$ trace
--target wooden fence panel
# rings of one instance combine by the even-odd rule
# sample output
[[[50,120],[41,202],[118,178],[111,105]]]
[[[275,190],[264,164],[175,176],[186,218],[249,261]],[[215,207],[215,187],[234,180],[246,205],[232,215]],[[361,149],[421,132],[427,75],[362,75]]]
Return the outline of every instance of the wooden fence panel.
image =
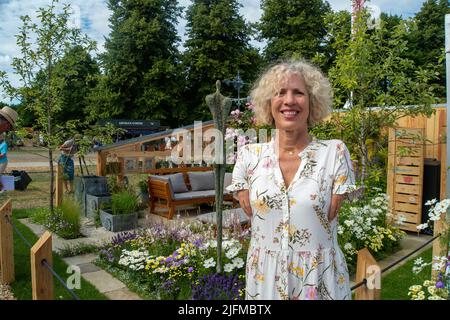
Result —
[[[46,260],[49,266],[53,266],[52,247],[52,235],[50,232],[46,231],[31,249],[31,265],[32,287],[32,296],[33,300],[54,300],[53,277],[51,272],[42,264],[42,260]]]
[[[12,222],[12,206],[11,199],[8,199],[2,206],[0,209],[0,284],[11,284],[15,280],[14,257],[13,228],[10,222],[9,224],[8,219]]]

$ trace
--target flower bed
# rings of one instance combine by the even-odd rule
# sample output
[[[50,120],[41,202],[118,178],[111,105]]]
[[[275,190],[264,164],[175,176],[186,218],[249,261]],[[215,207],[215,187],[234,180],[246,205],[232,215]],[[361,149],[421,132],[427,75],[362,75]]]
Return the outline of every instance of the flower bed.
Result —
[[[216,274],[216,255],[217,243],[215,239],[215,231],[214,226],[198,222],[186,225],[182,223],[166,224],[153,224],[148,229],[118,234],[111,243],[102,248],[98,263],[128,285],[144,298],[153,299],[240,299],[244,296],[245,276],[245,263],[250,237],[249,229],[242,229],[238,220],[232,222],[232,228],[225,230],[223,245],[223,274]],[[339,241],[346,257],[350,272],[354,272],[357,250],[368,247],[376,257],[381,257],[399,247],[399,241],[405,233],[387,224],[386,220],[388,213],[387,199],[385,195],[378,195],[372,199],[363,201],[359,200],[344,204],[340,214]]]
[[[245,260],[249,239],[247,230],[242,230],[239,225],[234,228],[226,235],[222,245],[223,251],[223,274],[216,274],[216,253],[217,243],[214,239],[214,230],[211,226],[202,224],[198,222],[187,225],[181,223],[170,226],[166,224],[153,224],[147,229],[136,232],[121,233],[100,251],[100,265],[105,266],[117,276],[126,282],[134,282],[133,288],[140,287],[139,293],[149,299],[229,299],[234,300],[243,298]]]
[[[399,249],[401,238],[405,235],[404,231],[390,225],[391,214],[389,208],[388,198],[386,194],[380,193],[371,198],[344,203],[339,213],[338,240],[346,258],[349,269],[351,273],[355,271],[356,265],[357,251],[365,247],[368,248],[371,252],[375,259],[379,260]]]

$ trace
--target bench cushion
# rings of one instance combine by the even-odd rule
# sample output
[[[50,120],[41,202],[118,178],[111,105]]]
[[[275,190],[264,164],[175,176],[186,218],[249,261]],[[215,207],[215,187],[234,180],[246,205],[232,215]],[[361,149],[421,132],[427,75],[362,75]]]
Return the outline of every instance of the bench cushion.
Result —
[[[182,193],[178,193],[174,194],[174,200],[190,200],[198,198],[209,197],[214,198],[215,196],[215,191],[213,190],[205,190],[203,191],[193,191]]]
[[[173,192],[176,193],[180,193],[187,192],[189,191],[185,183],[184,178],[182,173],[178,173],[174,174],[168,175],[168,177],[172,186]]]
[[[188,172],[189,178],[190,183],[192,191],[213,190],[215,189],[215,185],[214,172],[212,171],[209,171],[205,172]]]

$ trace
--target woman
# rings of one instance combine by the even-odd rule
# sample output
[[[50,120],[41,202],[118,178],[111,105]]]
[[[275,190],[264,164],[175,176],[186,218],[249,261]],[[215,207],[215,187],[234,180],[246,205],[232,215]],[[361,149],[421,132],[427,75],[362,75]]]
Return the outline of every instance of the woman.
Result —
[[[343,142],[338,140],[318,140],[308,135],[308,128],[325,118],[330,112],[332,93],[330,83],[317,68],[306,62],[294,60],[273,65],[258,79],[251,94],[258,123],[274,125],[276,134],[270,142],[248,145],[240,148],[234,169],[232,183],[226,190],[237,192],[241,206],[252,221],[251,242],[247,258],[246,277],[246,299],[351,299],[348,272],[344,256],[337,242],[337,213],[344,196],[354,190],[354,176],[348,150]]]
[[[66,141],[58,148],[61,150],[61,154],[58,163],[62,165],[63,167],[65,192],[69,194],[73,192],[74,168],[74,164],[73,157],[78,151],[78,147],[77,142],[81,137],[81,135],[77,134],[72,138]]]

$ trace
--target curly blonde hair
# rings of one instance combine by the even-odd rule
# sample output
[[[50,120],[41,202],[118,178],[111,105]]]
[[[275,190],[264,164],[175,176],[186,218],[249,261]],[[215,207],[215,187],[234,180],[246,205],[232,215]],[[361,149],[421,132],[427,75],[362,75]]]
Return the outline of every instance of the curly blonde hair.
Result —
[[[271,111],[271,100],[279,91],[281,87],[290,75],[297,74],[304,79],[309,96],[310,106],[309,105],[308,127],[312,127],[325,118],[331,113],[332,95],[332,88],[330,83],[326,76],[321,72],[319,68],[304,60],[287,60],[272,65],[265,70],[254,84],[250,94],[254,108],[257,125],[274,125],[274,120]]]

